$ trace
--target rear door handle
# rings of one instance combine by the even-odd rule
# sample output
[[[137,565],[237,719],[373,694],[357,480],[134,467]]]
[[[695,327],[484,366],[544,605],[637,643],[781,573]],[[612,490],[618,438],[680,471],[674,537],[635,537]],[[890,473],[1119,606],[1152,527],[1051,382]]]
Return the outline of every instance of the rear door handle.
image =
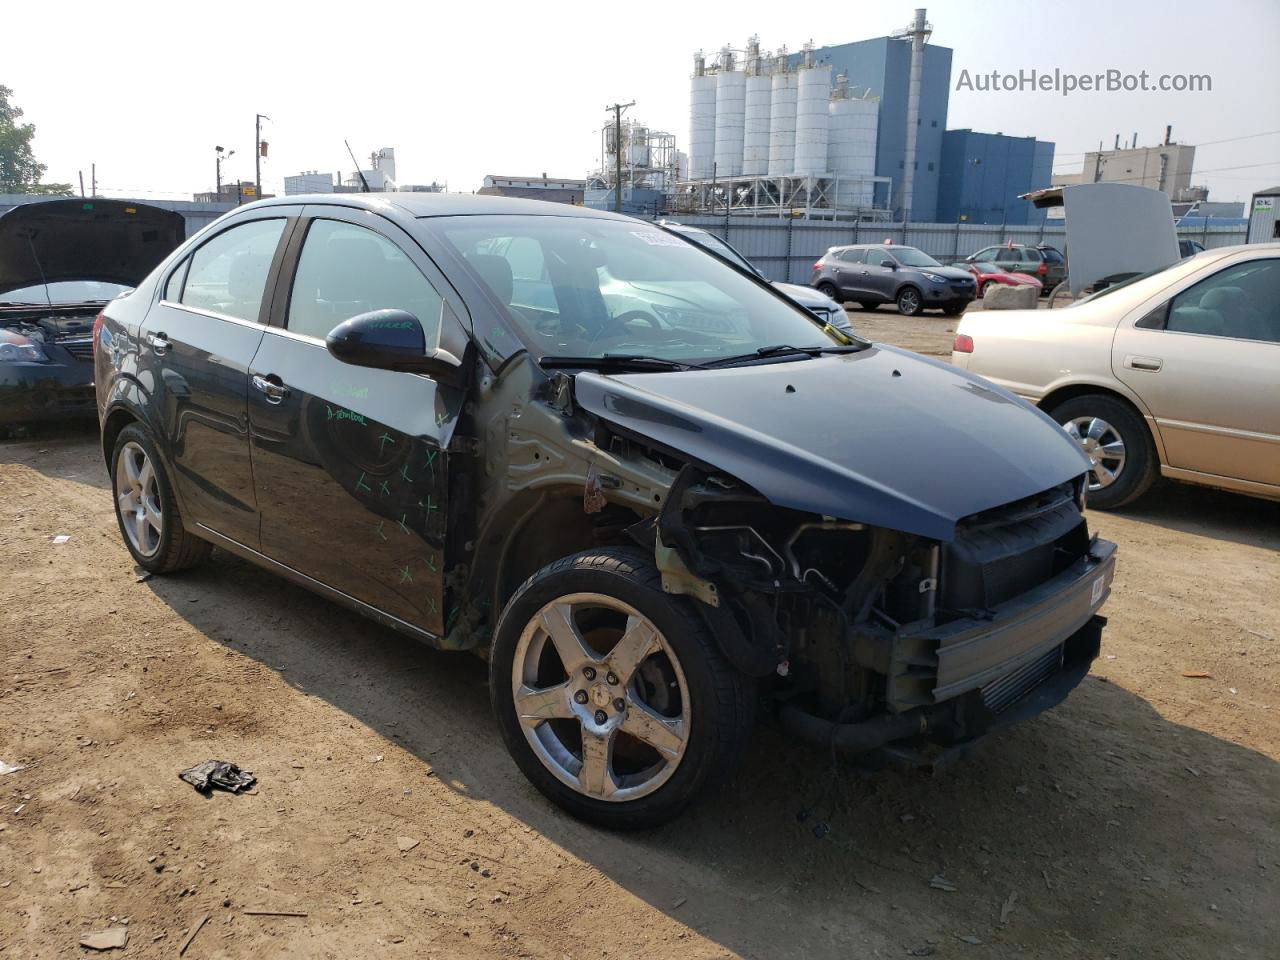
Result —
[[[255,374],[251,379],[252,387],[263,394],[269,403],[278,404],[289,395],[289,388],[279,381],[279,378],[272,375],[265,377]]]
[[[166,334],[162,333],[152,333],[147,335],[147,341],[154,353],[158,356],[163,356],[172,345],[166,338]]]
[[[1162,368],[1162,359],[1143,356],[1127,355],[1124,361],[1124,365],[1130,369],[1154,372],[1159,372]]]

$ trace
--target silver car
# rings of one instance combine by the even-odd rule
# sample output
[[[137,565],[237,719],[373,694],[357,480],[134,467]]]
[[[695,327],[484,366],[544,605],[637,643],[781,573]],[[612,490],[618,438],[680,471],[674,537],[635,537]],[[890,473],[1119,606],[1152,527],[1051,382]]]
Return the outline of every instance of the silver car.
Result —
[[[1158,475],[1280,500],[1280,243],[1214,248],[1109,288],[1066,309],[1051,311],[987,311],[966,316],[958,327],[952,357],[956,365],[983,376],[1039,406],[1066,428],[1090,457],[1089,503],[1097,508],[1115,508],[1141,497]]]

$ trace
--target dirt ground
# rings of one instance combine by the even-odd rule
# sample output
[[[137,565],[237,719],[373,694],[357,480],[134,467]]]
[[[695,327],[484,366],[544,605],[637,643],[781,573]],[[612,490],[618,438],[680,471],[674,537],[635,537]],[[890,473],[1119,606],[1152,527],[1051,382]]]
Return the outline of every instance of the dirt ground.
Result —
[[[609,835],[569,820],[537,795],[508,760],[489,712],[483,663],[466,655],[434,653],[225,554],[187,575],[139,580],[114,524],[106,474],[91,431],[61,431],[0,445],[0,760],[28,768],[0,776],[0,958],[75,958],[81,936],[127,922],[128,946],[105,956],[172,959],[200,918],[207,917],[184,958],[443,958],[853,957],[1200,958],[1273,956],[1280,929],[1280,505],[1208,490],[1165,486],[1130,511],[1091,514],[1091,525],[1121,546],[1102,655],[1083,684],[1060,708],[990,740],[937,774],[865,772],[762,726],[737,782],[670,826],[641,835]],[[868,335],[944,356],[956,321],[932,316],[909,321],[882,311],[852,317]],[[179,770],[209,758],[233,760],[260,778],[252,794],[202,797],[176,777]],[[251,910],[290,911],[304,916],[253,916]]]

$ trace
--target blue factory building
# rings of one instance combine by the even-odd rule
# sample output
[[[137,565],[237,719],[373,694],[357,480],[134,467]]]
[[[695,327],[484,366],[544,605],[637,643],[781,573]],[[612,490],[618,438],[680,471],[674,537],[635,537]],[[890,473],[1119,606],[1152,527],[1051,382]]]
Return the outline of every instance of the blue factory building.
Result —
[[[875,175],[892,178],[892,199],[890,205],[896,215],[902,210],[900,193],[905,161],[907,110],[910,79],[911,45],[909,40],[882,37],[857,42],[818,48],[813,51],[814,63],[831,63],[833,78],[842,72],[847,74],[850,88],[858,95],[865,88],[880,99]],[[953,50],[947,47],[925,44],[920,97],[912,218],[916,221],[932,221],[936,219],[942,161],[943,136],[946,126]],[[804,54],[796,53],[788,59],[793,68],[800,64]]]
[[[941,172],[937,195],[937,221],[986,224],[1036,225],[1043,222],[1047,212],[1017,198],[1019,194],[1050,186],[1055,144],[1030,137],[1015,137],[957,129],[944,131],[941,146]]]

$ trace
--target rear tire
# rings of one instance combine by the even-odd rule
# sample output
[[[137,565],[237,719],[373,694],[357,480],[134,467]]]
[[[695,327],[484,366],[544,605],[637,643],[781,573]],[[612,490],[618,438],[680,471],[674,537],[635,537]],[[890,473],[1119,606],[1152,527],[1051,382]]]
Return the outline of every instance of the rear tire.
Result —
[[[905,286],[897,293],[896,302],[899,313],[905,316],[918,316],[924,310],[922,297],[920,291],[913,286]]]
[[[732,773],[747,747],[754,714],[754,683],[729,665],[690,600],[662,592],[661,576],[644,552],[631,548],[601,548],[560,559],[537,572],[516,591],[499,618],[490,657],[490,689],[493,708],[506,746],[523,773],[540,792],[575,817],[612,829],[640,829],[671,820],[699,795]]]
[[[985,299],[988,292],[996,282],[988,280],[982,284],[979,294],[980,298]]]
[[[943,311],[944,315],[951,317],[963,315],[969,304],[965,303],[963,304],[950,304],[943,307]]]
[[[841,295],[837,287],[828,282],[821,282],[815,289],[819,292],[838,303],[843,303]]]
[[[132,423],[122,429],[117,437],[111,460],[112,491],[116,515],[123,541],[137,564],[151,573],[166,574],[194,567],[205,560],[211,551],[211,545],[186,530],[172,487],[156,446],[147,430],[137,423]]]
[[[1157,476],[1158,459],[1151,433],[1140,415],[1121,400],[1101,394],[1088,394],[1067,400],[1054,408],[1050,413],[1084,449],[1093,464],[1089,474],[1088,506],[1100,510],[1114,509],[1133,502],[1150,488]]]

